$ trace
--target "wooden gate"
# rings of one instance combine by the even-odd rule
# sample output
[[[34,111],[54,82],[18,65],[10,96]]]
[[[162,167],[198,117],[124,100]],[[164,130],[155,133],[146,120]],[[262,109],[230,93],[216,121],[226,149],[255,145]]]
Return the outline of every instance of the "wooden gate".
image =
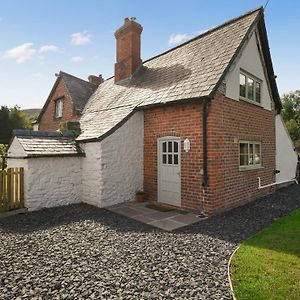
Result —
[[[0,213],[11,210],[22,208],[24,207],[24,168],[9,168],[6,170],[0,171]]]

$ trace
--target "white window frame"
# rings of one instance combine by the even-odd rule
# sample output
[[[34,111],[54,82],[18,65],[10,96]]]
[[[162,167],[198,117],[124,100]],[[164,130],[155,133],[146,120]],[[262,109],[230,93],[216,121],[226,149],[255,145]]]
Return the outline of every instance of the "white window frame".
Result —
[[[239,154],[238,158],[239,162],[239,168],[241,171],[244,170],[249,170],[262,168],[262,143],[259,141],[252,141],[240,140],[239,143]],[[240,154],[241,156],[240,149],[240,145],[242,144],[248,144],[248,161],[249,163],[249,155],[250,151],[249,150],[250,146],[249,145],[252,144],[253,146],[253,155],[254,157],[255,155],[255,146],[258,145],[260,146],[260,163],[258,164],[255,163],[255,160],[253,156],[253,165],[241,165],[240,162]]]
[[[54,101],[55,102],[54,115],[55,118],[61,118],[63,115],[63,98],[60,98]]]
[[[246,97],[240,95],[240,75],[239,78],[239,99],[261,106],[262,104],[262,85],[263,81],[260,79],[256,77],[241,69],[239,74],[245,76],[246,81],[245,82],[245,93]],[[248,98],[248,78],[254,81],[253,99]],[[258,103],[256,100],[256,83],[259,83],[260,85],[260,100]]]

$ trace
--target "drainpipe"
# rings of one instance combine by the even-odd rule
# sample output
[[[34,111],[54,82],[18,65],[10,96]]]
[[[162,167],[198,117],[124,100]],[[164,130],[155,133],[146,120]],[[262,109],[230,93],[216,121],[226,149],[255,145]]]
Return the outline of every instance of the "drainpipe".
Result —
[[[207,115],[208,117],[207,105],[210,101],[210,98],[206,97],[203,102],[202,121],[202,135],[203,155],[203,178],[202,185],[203,187],[207,187],[208,185],[208,166],[207,143]]]
[[[269,187],[276,185],[292,182],[296,182],[294,183],[299,184],[296,178],[290,179],[292,180],[287,180],[273,183],[265,185],[261,185],[261,179],[262,178],[258,177],[258,189],[261,189]]]

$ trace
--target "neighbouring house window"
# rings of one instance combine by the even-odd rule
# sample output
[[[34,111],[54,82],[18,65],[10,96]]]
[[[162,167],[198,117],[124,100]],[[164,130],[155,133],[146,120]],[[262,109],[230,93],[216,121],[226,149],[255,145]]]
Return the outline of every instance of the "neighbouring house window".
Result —
[[[61,118],[63,113],[63,99],[59,99],[55,101],[55,118]]]
[[[241,99],[248,100],[261,104],[261,87],[262,83],[261,80],[255,78],[255,77],[241,71],[240,76],[240,85],[239,94]]]
[[[239,160],[240,161],[239,165],[241,169],[254,168],[261,167],[261,143],[259,142],[255,142],[241,141],[239,144],[240,149]]]

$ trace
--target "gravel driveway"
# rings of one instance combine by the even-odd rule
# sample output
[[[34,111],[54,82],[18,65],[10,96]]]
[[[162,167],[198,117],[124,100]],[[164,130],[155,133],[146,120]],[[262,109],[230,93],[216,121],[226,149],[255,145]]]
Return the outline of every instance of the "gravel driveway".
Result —
[[[295,185],[256,202],[171,233],[165,232],[109,212],[105,210],[82,204],[50,209],[4,219],[0,219],[0,299],[145,299],[231,299],[227,275],[227,262],[237,244],[290,211],[300,207],[300,185]]]

